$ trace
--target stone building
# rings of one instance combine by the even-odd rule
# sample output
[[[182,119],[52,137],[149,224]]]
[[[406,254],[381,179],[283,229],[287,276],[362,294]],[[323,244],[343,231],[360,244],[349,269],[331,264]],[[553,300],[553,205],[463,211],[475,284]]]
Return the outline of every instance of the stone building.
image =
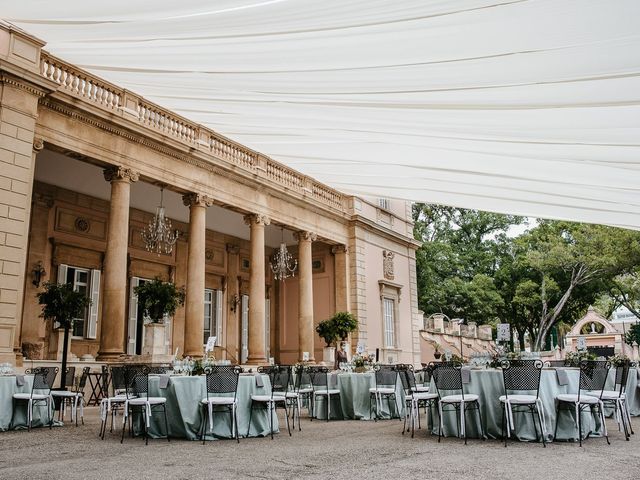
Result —
[[[272,357],[279,363],[298,362],[307,351],[311,360],[320,358],[323,344],[313,326],[337,311],[351,310],[360,321],[351,343],[362,342],[369,351],[380,348],[384,359],[419,364],[422,318],[417,307],[415,257],[410,205],[404,201],[350,197],[217,133],[47,53],[42,41],[14,27],[0,24],[0,361],[21,362],[23,353],[34,359],[56,359],[61,349],[57,331],[42,319],[35,295],[44,281],[70,282],[94,300],[84,317],[76,320],[70,347],[74,356],[109,361],[140,353],[145,327],[132,288],[155,277],[186,287],[186,302],[166,324],[166,351],[199,356],[208,337],[217,336],[216,356],[240,363],[259,364]],[[171,254],[148,253],[141,236],[159,204],[162,187],[167,215],[180,234]],[[283,239],[298,263],[296,274],[283,282],[275,281],[268,263]]]

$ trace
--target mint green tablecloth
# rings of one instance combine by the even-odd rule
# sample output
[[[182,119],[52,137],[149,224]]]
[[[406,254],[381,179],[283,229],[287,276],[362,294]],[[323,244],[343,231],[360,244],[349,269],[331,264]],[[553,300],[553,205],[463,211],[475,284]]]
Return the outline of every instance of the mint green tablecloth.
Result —
[[[370,413],[369,389],[376,386],[374,373],[369,372],[365,373],[348,373],[330,374],[335,377],[335,388],[340,389],[340,397],[332,395],[330,419],[359,419],[368,420],[372,419],[375,411],[375,401],[373,401]],[[384,398],[380,404],[379,418],[398,418],[399,414],[392,398],[389,402]],[[320,419],[326,419],[326,402],[324,396],[317,396],[315,408],[316,417]],[[396,393],[397,403],[400,409],[400,416],[404,415],[405,397],[401,382],[398,380],[396,387]]]
[[[576,393],[579,382],[579,369],[566,369],[569,383],[565,385],[559,385],[555,369],[543,369],[541,376],[540,389],[540,397],[542,401],[546,428],[547,439],[551,439],[558,421],[557,440],[578,439],[578,429],[576,424],[574,411],[560,411],[559,420],[556,416],[556,406],[555,397],[562,393]],[[471,369],[470,374],[470,382],[464,385],[464,392],[479,395],[480,410],[486,435],[490,438],[501,438],[502,432],[502,408],[498,399],[504,392],[502,370],[479,370]],[[534,424],[530,413],[515,413],[515,438],[522,440],[535,440]],[[597,417],[592,415],[588,409],[582,413],[583,436],[590,432],[594,435],[601,435],[601,423]],[[467,416],[467,437],[480,437],[480,425],[475,411],[468,411]],[[448,436],[455,436],[457,431],[455,412],[444,412],[444,434]],[[432,433],[437,434],[438,428],[437,411],[435,414]],[[432,379],[431,384],[431,391],[436,392],[435,386]]]
[[[33,383],[33,376],[29,375],[25,375],[25,380],[24,385],[18,386],[16,382],[16,376],[11,375],[7,376],[0,376],[0,431],[5,431],[9,428],[11,421],[13,409],[13,403],[12,399],[14,393],[30,393]],[[27,402],[20,402],[17,407],[13,420],[13,428],[27,428]],[[46,405],[34,407],[32,426],[34,427],[48,425]]]
[[[206,385],[204,376],[172,376],[167,387],[163,389],[159,388],[159,377],[149,376],[149,395],[167,398],[166,406],[169,429],[169,435],[174,438],[198,439],[199,432],[203,418],[200,403],[202,399],[206,397]],[[268,376],[262,375],[263,387],[257,387],[255,375],[241,375],[239,379],[237,398],[238,405],[237,409],[239,433],[241,437],[246,437],[251,403],[251,395],[255,394],[264,395],[270,395],[271,388]],[[254,409],[252,416],[249,436],[265,436],[269,434],[269,419],[266,410]],[[229,413],[222,413],[214,414],[214,434],[218,437],[231,437]],[[164,436],[165,431],[162,410],[155,409],[150,426],[150,433],[152,437]],[[273,420],[274,432],[278,432],[278,419],[275,415]],[[206,429],[210,432],[209,425]]]

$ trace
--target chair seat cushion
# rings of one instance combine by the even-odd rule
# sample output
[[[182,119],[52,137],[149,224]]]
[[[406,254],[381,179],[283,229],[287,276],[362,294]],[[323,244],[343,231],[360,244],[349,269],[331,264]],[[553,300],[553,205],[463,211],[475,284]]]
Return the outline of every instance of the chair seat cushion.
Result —
[[[38,394],[34,393],[33,395],[30,393],[17,393],[13,394],[13,399],[24,400],[28,400],[32,398],[32,399],[37,400],[44,400],[50,398],[50,396],[48,395],[42,394]]]
[[[224,397],[220,396],[222,397],[213,397],[203,398],[200,402],[204,404],[221,405],[231,405],[235,403],[236,403],[236,399],[233,397]]]
[[[499,401],[504,403],[508,400],[511,404],[536,404],[537,397],[533,395],[521,394],[513,395],[503,395],[499,397]]]
[[[276,396],[280,397],[293,398],[297,398],[298,396],[299,395],[295,392],[286,392],[286,394],[285,396],[285,392],[273,392],[273,396],[276,397]]]
[[[311,387],[302,387],[298,389],[298,393],[301,394],[308,394],[313,392],[313,388]]]
[[[429,390],[429,386],[425,386],[419,385],[421,386],[416,386],[413,388],[414,392],[428,392]]]
[[[464,403],[476,401],[480,398],[475,394],[466,394],[463,399],[462,395],[449,395],[441,398],[440,401],[442,403],[461,403],[464,399]]]
[[[162,397],[142,397],[140,398],[133,398],[128,401],[130,405],[144,405],[148,403],[152,405],[157,405],[166,403],[166,398]]]
[[[52,392],[51,390],[51,395],[55,397],[66,397],[73,398],[77,396],[81,396],[83,394],[79,392],[66,391],[54,390]]]
[[[426,400],[433,400],[438,398],[438,394],[434,393],[424,392],[415,392],[411,394],[406,396],[405,398],[410,399],[417,400],[415,401]]]
[[[557,401],[572,403],[578,403],[578,399],[581,404],[597,404],[600,400],[596,397],[585,394],[583,394],[578,398],[578,394],[561,394],[556,396]]]
[[[378,387],[376,388],[370,388],[369,391],[370,394],[380,394],[387,395],[396,393],[394,388],[386,387]]]
[[[625,399],[626,397],[625,393],[620,394],[620,391],[613,391],[605,390],[601,392],[603,393],[597,391],[587,392],[584,394],[600,398],[603,400],[615,400],[619,398]]]
[[[323,389],[322,390],[318,390],[314,391],[314,395],[335,395],[340,394],[340,390],[338,389],[331,389],[327,390]]]
[[[274,396],[268,395],[252,395],[251,398],[252,401],[261,402],[281,402],[285,400],[285,396],[278,396],[274,394]]]

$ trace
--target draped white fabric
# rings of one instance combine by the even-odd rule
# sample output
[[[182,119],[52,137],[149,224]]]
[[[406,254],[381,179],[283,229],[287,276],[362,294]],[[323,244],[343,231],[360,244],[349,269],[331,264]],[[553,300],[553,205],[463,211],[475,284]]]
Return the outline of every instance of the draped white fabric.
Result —
[[[101,4],[84,1],[23,0],[2,2],[1,17],[46,41],[48,51],[163,105],[343,191],[356,194],[423,201],[532,216],[569,219],[640,229],[640,3],[636,0],[298,0],[156,0],[152,2],[114,0]]]

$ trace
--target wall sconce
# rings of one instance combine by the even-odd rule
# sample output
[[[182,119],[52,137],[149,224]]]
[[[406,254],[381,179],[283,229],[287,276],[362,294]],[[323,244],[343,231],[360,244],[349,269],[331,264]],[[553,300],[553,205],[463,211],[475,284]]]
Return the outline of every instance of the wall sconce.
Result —
[[[240,302],[240,297],[238,294],[234,294],[229,300],[231,312],[235,313]]]
[[[38,261],[31,273],[32,273],[33,278],[32,283],[37,289],[40,285],[40,283],[42,279],[42,277],[46,275],[46,272],[43,266],[42,261]]]

